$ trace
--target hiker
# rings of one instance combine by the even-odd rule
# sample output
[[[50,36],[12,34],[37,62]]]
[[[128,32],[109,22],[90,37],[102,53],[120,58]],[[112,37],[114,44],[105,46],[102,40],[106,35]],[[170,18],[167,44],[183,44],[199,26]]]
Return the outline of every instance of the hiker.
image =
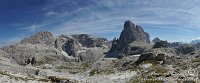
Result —
[[[34,66],[35,66],[36,62],[35,57],[33,57],[31,61],[31,65]]]
[[[29,58],[28,57],[27,64],[29,64],[31,62]]]

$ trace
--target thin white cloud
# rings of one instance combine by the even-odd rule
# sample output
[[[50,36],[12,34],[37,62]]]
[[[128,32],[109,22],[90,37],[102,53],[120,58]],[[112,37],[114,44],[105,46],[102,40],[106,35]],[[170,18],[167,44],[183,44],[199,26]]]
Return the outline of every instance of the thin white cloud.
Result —
[[[196,38],[192,38],[192,40],[200,40],[200,37],[194,37]]]
[[[51,12],[47,12],[46,15],[46,16],[50,16],[55,15],[59,12],[55,12],[49,11]]]
[[[189,0],[185,1],[181,0],[175,0],[171,1],[167,0],[147,0],[143,1],[139,0],[103,0],[99,1],[93,0],[89,0],[95,2],[95,4],[91,4],[86,6],[80,7],[79,6],[76,2],[72,0],[71,3],[74,7],[74,8],[78,8],[71,11],[64,11],[66,10],[62,8],[59,10],[54,10],[54,8],[58,8],[57,7],[62,5],[71,6],[69,5],[68,5],[69,1],[67,0],[55,1],[57,0],[50,0],[54,2],[54,3],[49,4],[42,10],[49,11],[44,15],[51,17],[51,19],[43,20],[45,21],[36,25],[32,25],[26,29],[31,30],[29,31],[34,31],[38,29],[37,27],[49,27],[54,28],[50,30],[55,34],[59,34],[82,33],[99,33],[120,32],[122,28],[123,30],[123,22],[126,20],[130,20],[137,24],[141,25],[149,25],[150,29],[152,27],[160,29],[161,28],[165,28],[173,30],[186,32],[189,33],[193,33],[195,32],[191,30],[193,29],[199,29],[200,31],[200,17],[199,13],[200,13],[199,7],[200,1],[198,0]],[[52,17],[53,14],[53,19]]]
[[[35,23],[30,26],[22,28],[20,28],[20,30],[24,30],[32,32],[34,32],[39,28]]]

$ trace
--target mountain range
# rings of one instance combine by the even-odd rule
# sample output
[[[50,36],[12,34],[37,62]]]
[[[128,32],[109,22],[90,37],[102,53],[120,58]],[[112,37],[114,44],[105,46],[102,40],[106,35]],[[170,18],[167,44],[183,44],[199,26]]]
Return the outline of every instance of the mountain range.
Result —
[[[44,83],[48,82],[63,83],[89,83],[87,82],[96,83],[123,83],[127,82],[134,83],[142,83],[140,82],[150,83],[148,82],[155,83],[157,82],[162,83],[177,83],[181,81],[185,83],[195,82],[198,83],[200,80],[182,80],[185,79],[199,79],[200,77],[199,71],[200,67],[200,44],[184,44],[177,42],[170,43],[166,41],[161,40],[157,37],[152,41],[150,41],[150,35],[140,26],[135,24],[129,20],[125,21],[123,29],[120,34],[119,38],[115,37],[112,41],[109,41],[105,38],[97,37],[87,34],[83,34],[63,35],[55,36],[50,32],[47,31],[43,32],[39,32],[29,37],[22,39],[20,43],[6,46],[0,48],[0,77],[1,82],[7,82],[4,80],[9,80],[9,82],[16,82],[20,83],[25,82],[34,82]],[[190,70],[194,70],[191,74]],[[138,78],[144,79],[140,81]],[[160,80],[162,79],[169,79],[167,80]],[[152,79],[158,79],[156,80],[150,80]]]

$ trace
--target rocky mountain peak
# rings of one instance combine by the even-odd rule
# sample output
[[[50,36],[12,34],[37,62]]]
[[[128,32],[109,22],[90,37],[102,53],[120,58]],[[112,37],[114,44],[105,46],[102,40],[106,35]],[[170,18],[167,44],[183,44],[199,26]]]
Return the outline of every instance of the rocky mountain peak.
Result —
[[[147,49],[143,47],[147,47],[146,46],[142,46],[145,45],[150,44],[150,39],[149,39],[150,37],[148,33],[144,32],[143,28],[141,26],[137,25],[136,25],[129,20],[127,20],[126,22],[125,20],[124,27],[124,28],[121,33],[119,39],[118,38],[114,38],[112,42],[112,46],[109,52],[106,56],[107,57],[111,57],[113,56],[109,54],[113,54],[114,52],[120,54],[119,56],[122,56],[120,55],[124,53],[128,54],[137,54],[143,52],[143,50]],[[128,49],[126,48],[129,48],[130,46],[130,49],[134,49],[130,51],[133,53],[129,53]],[[142,43],[137,43],[137,46],[136,43],[133,43],[134,42],[138,42],[136,41],[140,42],[144,42]],[[117,55],[118,58],[118,55],[116,54],[113,55]],[[139,45],[142,44],[143,44],[143,45]],[[128,45],[130,44],[132,45]],[[134,44],[133,46],[132,44]]]
[[[131,20],[127,20],[126,22],[125,20],[124,26],[124,30],[133,30],[131,29],[135,28],[135,24],[130,21]]]
[[[156,43],[162,41],[157,37],[153,39],[152,42]]]
[[[51,32],[46,31],[44,32],[39,32],[34,35],[30,36],[32,37],[24,38],[21,42],[22,44],[26,43],[35,44],[54,44],[55,39],[51,33]]]
[[[136,40],[143,41],[149,43],[150,43],[149,34],[145,32],[144,31],[142,27],[138,25],[135,26],[134,23],[130,22],[132,21],[127,20],[126,22],[125,20],[124,27],[124,28],[121,33],[119,39],[119,43],[121,46],[120,47],[122,48],[127,45]]]

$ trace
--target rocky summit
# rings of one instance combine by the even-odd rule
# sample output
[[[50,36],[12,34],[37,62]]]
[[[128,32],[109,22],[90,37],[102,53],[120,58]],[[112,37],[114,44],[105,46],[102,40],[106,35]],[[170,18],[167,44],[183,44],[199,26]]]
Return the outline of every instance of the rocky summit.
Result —
[[[152,42],[155,43],[162,41],[157,37],[153,39]]]
[[[125,20],[124,27],[124,28],[121,33],[119,39],[115,39],[114,38],[113,43],[117,45],[118,46],[113,48],[117,48],[115,49],[120,50],[127,46],[129,44],[133,42],[134,41],[142,41],[148,43],[150,43],[150,39],[149,39],[150,37],[148,33],[144,32],[143,28],[141,26],[137,25],[136,25],[130,21],[128,19],[126,22]]]
[[[119,39],[118,38],[114,38],[112,42],[112,46],[109,52],[108,52],[107,56],[111,57],[113,57],[109,55],[113,53],[111,52],[118,51],[122,53],[125,53],[129,55],[132,54],[139,54],[143,52],[148,46],[149,48],[150,41],[150,37],[148,33],[144,31],[142,27],[138,25],[136,25],[129,20],[126,20],[124,24],[124,28],[121,33]],[[134,42],[138,44],[133,44]],[[130,53],[131,52],[133,53]],[[116,58],[116,55],[115,56]]]
[[[131,21],[127,20],[126,22],[125,20],[124,27],[124,28],[121,33],[119,39],[120,48],[122,48],[127,45],[134,41],[141,40],[139,41],[143,41],[149,43],[150,43],[150,38],[149,40],[150,37],[148,33],[144,32],[143,28],[141,26],[133,24]]]
[[[21,42],[22,44],[26,43],[35,44],[47,44],[51,45],[54,44],[55,39],[51,33],[47,31],[45,32],[40,32],[30,37],[26,38],[24,38]]]

